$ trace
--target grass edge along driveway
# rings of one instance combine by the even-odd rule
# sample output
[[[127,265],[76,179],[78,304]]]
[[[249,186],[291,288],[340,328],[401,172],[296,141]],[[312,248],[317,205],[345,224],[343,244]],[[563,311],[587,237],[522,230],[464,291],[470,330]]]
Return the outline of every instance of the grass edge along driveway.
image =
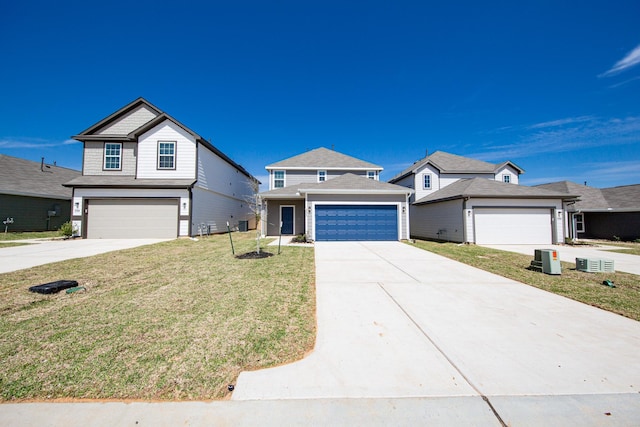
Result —
[[[182,239],[41,266],[0,275],[0,401],[71,399],[180,400],[207,400],[224,398],[228,394],[227,385],[234,383],[240,371],[268,367],[298,360],[313,347],[315,339],[315,289],[314,252],[313,248],[283,247],[282,254],[263,259],[235,259],[231,253],[228,234],[194,240]],[[29,292],[27,287],[59,279],[77,280],[87,290],[69,294],[42,295]],[[236,255],[255,250],[254,233],[233,233]]]
[[[527,269],[533,257],[533,252],[530,256],[473,245],[463,245],[455,243],[442,243],[430,241],[416,240],[415,243],[407,243],[414,246],[513,280],[557,294],[606,310],[640,321],[640,276],[623,272],[609,273],[586,273],[575,270],[575,264],[562,262],[562,275],[550,275],[532,271]],[[615,283],[616,288],[611,288],[602,284],[604,280],[609,280]]]

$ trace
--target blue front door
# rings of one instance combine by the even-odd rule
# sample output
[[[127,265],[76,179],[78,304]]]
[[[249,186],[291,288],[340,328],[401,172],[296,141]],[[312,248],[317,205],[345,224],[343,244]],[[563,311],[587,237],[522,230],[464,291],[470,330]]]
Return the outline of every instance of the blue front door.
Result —
[[[282,223],[281,234],[290,235],[294,234],[294,206],[281,206],[281,221]]]

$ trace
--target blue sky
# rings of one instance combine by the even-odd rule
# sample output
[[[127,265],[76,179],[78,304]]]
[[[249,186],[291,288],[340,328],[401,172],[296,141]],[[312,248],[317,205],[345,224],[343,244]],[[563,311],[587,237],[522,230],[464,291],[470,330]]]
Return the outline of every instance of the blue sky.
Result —
[[[566,179],[598,187],[640,183],[640,2],[635,1],[437,2],[415,1],[222,1],[169,3],[140,1],[118,2],[33,2],[3,2],[0,17],[0,153],[39,161],[43,156],[50,162],[80,170],[83,146],[70,138],[141,95],[207,139],[264,181],[264,166],[321,145],[384,166],[383,179],[388,179],[429,152],[440,150],[496,163],[510,160],[526,170],[520,183],[530,185]]]

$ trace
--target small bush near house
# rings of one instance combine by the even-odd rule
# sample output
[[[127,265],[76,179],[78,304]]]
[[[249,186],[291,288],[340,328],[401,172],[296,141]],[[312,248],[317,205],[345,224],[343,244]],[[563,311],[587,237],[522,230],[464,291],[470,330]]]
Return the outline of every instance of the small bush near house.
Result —
[[[291,242],[296,243],[305,243],[309,242],[307,240],[306,234],[299,234],[292,238]]]
[[[73,235],[74,231],[72,223],[68,221],[61,225],[61,226],[58,231],[61,236],[70,237]]]

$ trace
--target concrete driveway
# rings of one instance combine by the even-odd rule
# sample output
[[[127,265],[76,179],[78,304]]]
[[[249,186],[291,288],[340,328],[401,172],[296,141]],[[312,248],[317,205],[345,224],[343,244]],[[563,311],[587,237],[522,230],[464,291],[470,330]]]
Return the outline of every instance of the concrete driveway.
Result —
[[[292,364],[265,370],[241,373],[232,400],[332,398],[438,398],[441,411],[453,410],[479,425],[501,424],[514,425],[598,425],[610,422],[616,425],[635,425],[640,416],[640,323],[623,317],[491,274],[398,242],[362,242],[344,243],[316,242],[316,274],[318,335],[315,349],[307,358]]]
[[[29,240],[23,241],[29,245],[0,248],[0,274],[36,266],[70,259],[86,257],[103,253],[157,243],[169,239],[75,239],[73,240]]]
[[[535,249],[553,249],[557,250],[562,261],[574,263],[576,258],[602,258],[614,260],[614,266],[616,271],[620,271],[640,275],[640,256],[629,254],[614,252],[610,250],[618,250],[623,248],[612,246],[600,245],[594,246],[542,245],[481,245],[486,247],[529,255],[533,258]]]

